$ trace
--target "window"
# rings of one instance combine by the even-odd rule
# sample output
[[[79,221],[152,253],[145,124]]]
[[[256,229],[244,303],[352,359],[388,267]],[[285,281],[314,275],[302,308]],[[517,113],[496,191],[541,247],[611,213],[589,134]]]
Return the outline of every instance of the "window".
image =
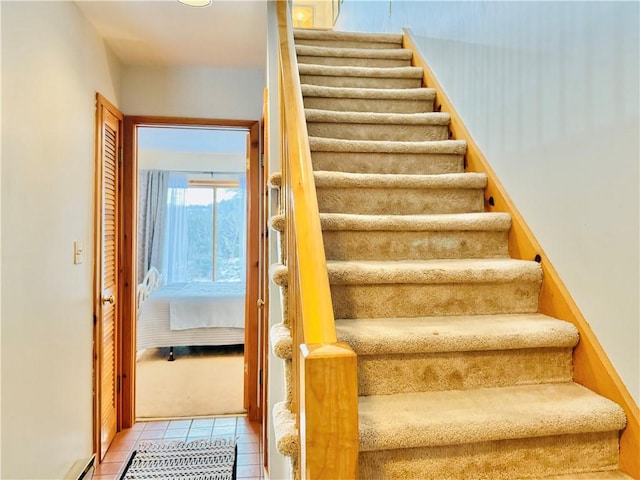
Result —
[[[246,239],[246,197],[243,178],[238,175],[213,176],[212,179],[188,179],[185,174],[171,174],[167,201],[166,260],[167,283],[182,282],[243,282],[245,278]]]

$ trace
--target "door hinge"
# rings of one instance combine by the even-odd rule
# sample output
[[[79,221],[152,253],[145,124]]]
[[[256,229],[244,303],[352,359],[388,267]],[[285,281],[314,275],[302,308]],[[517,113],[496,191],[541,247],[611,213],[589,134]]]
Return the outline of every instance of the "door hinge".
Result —
[[[262,386],[263,384],[263,372],[261,369],[259,372],[259,385]]]
[[[93,325],[95,326],[97,323],[97,316],[95,313],[93,316]]]
[[[116,393],[119,394],[121,390],[121,376],[119,375],[117,375],[116,380]]]
[[[123,148],[124,147],[120,146],[118,148],[118,162],[121,166],[122,162],[122,156]]]

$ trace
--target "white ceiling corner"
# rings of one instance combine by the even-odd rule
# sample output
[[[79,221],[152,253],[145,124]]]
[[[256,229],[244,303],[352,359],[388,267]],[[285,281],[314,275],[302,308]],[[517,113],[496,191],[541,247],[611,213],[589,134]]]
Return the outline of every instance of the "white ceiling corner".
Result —
[[[266,0],[215,0],[211,6],[202,8],[189,7],[172,0],[147,0],[127,1],[117,0],[87,1],[77,0],[76,4],[124,65],[157,66],[175,67],[179,66],[227,68],[264,68],[266,60]]]

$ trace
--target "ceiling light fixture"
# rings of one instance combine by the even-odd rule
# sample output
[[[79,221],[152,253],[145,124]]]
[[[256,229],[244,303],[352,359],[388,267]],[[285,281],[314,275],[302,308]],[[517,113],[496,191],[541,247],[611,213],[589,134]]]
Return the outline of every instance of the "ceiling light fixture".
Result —
[[[194,7],[205,7],[210,6],[213,2],[213,0],[178,0],[179,3],[189,6]]]

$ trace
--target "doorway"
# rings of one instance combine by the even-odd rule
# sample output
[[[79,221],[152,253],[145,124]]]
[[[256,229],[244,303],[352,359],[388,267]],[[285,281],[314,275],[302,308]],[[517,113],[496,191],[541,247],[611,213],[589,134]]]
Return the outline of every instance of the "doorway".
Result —
[[[138,185],[137,286],[136,420],[203,417],[246,413],[244,405],[244,361],[243,356],[245,316],[247,212],[247,129],[193,126],[140,126],[137,130]]]
[[[124,117],[123,205],[123,276],[124,280],[122,340],[122,389],[121,428],[131,427],[136,419],[136,361],[141,347],[155,349],[168,360],[170,355],[178,359],[171,365],[176,365],[190,356],[201,357],[229,347],[242,356],[238,371],[243,377],[243,406],[250,420],[258,420],[260,416],[260,360],[258,355],[257,278],[258,238],[251,222],[256,223],[258,202],[256,175],[259,168],[259,122],[251,121],[142,117]],[[205,308],[211,308],[211,301],[200,298],[196,308],[201,324],[194,326],[179,323],[194,316],[188,301],[176,301],[172,310],[176,324],[174,329],[146,336],[138,342],[136,333],[145,320],[140,313],[149,292],[141,292],[140,285],[147,285],[152,290],[175,283],[196,284],[197,295],[209,298],[204,285],[226,289],[213,304],[217,312],[241,312],[242,320],[238,325],[215,325],[221,315],[203,314]],[[180,204],[187,210],[165,212],[165,234],[159,237],[165,244],[164,254],[153,253],[153,247],[147,252],[139,245],[152,245],[154,240],[140,219],[139,189],[147,189],[148,185],[139,179],[139,171],[162,170],[167,172],[164,185],[170,185],[166,194],[175,198],[164,201],[172,208]],[[244,145],[241,149],[236,148],[236,158],[221,159],[207,154],[205,146],[213,137]],[[190,262],[177,247],[185,236],[182,228],[189,227],[201,237],[198,242],[191,242]],[[176,137],[188,138],[187,145],[179,146],[174,143]],[[221,227],[223,218],[234,219],[232,227]],[[181,216],[181,220],[169,228],[167,221]],[[177,226],[177,238],[166,237]],[[143,152],[154,148],[158,154],[154,156]],[[179,167],[175,162],[176,156],[183,158]],[[246,242],[246,250],[234,247]],[[237,229],[242,222],[245,228]]]

